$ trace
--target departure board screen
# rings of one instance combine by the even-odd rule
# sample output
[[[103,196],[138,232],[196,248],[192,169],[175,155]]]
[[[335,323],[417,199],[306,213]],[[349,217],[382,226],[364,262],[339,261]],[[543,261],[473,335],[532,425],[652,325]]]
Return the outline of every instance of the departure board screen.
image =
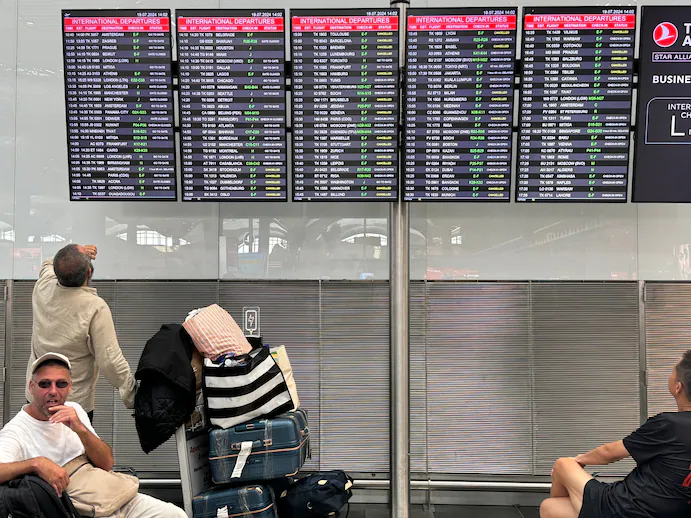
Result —
[[[518,201],[626,201],[627,195],[636,15],[635,8],[607,8],[594,6],[581,8],[526,8],[524,16],[522,84],[520,102],[519,148],[516,197]]]
[[[284,10],[264,11],[248,10],[176,10],[177,24],[180,94],[183,201],[287,200],[287,170],[286,103]]]
[[[517,14],[515,8],[504,9],[453,8],[449,9],[409,9],[407,21],[405,116],[405,154],[403,190],[405,200],[427,201],[442,200],[510,200],[511,160],[513,121]]]
[[[633,202],[691,203],[691,90],[691,6],[643,6],[642,16],[638,94],[637,124],[633,179]]]
[[[330,201],[344,200],[383,201],[398,199],[398,183],[399,43],[399,17],[396,9],[344,9],[334,10],[291,10],[291,19],[293,78],[292,83],[293,167],[293,201],[317,200]]]
[[[71,200],[177,200],[173,100],[172,57],[169,10],[62,10],[69,175]]]

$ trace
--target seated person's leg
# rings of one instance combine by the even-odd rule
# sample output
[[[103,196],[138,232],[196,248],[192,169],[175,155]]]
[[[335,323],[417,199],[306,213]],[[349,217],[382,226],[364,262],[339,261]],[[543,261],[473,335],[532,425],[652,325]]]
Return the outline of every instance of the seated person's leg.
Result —
[[[119,518],[187,518],[185,511],[171,503],[164,502],[145,494],[140,493],[122,508],[119,514]]]
[[[593,478],[573,459],[569,458],[563,458],[556,461],[552,475],[553,481],[550,497],[541,504],[540,511],[541,518],[578,518],[583,504],[584,489],[588,481]]]
[[[540,506],[540,518],[578,518],[578,514],[574,509],[568,497],[550,497],[542,502]]]

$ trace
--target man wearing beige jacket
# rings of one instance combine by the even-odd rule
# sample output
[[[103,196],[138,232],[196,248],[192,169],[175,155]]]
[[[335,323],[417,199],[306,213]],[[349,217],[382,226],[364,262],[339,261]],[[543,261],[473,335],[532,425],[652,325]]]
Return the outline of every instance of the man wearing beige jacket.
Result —
[[[64,355],[70,360],[72,367],[73,388],[69,400],[80,404],[92,420],[95,397],[95,388],[100,370],[111,385],[118,389],[124,405],[128,408],[134,407],[135,381],[129,366],[121,351],[117,338],[110,308],[104,300],[97,295],[97,290],[88,286],[93,273],[92,260],[96,259],[97,249],[94,245],[81,246],[72,244],[64,247],[53,258],[44,262],[41,268],[39,278],[35,285],[32,298],[33,314],[33,327],[30,358],[27,367],[27,382],[26,399],[31,402],[31,395],[28,391],[28,383],[32,376],[31,366],[37,358],[48,352],[56,352]]]

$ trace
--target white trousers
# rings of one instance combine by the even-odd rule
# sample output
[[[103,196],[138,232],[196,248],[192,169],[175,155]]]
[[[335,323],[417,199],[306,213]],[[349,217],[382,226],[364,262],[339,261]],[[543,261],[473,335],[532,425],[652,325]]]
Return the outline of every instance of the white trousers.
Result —
[[[129,502],[108,518],[188,518],[184,510],[170,503],[164,502],[145,494],[139,493]]]

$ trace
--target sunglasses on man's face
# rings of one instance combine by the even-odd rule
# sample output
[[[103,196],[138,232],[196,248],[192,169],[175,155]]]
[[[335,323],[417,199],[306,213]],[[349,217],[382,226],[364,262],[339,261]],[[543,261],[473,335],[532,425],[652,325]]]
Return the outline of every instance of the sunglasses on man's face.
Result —
[[[52,382],[48,380],[42,380],[37,383],[40,388],[43,389],[48,389],[52,386]],[[69,382],[64,380],[60,380],[55,382],[56,387],[60,389],[64,389],[68,387],[69,383]]]

